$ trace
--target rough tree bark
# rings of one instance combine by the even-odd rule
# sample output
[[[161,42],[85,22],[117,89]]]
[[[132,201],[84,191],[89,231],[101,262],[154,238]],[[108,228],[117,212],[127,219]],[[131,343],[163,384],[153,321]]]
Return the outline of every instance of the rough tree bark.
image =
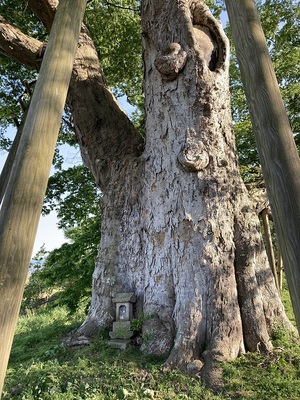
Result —
[[[103,193],[101,241],[93,279],[92,303],[87,319],[77,333],[89,336],[99,328],[110,326],[115,316],[111,298],[115,292],[134,291],[138,297],[136,315],[142,311],[149,319],[144,322],[142,349],[151,353],[168,355],[166,363],[197,374],[201,368],[202,377],[210,386],[218,385],[219,379],[218,361],[237,357],[246,350],[271,350],[270,335],[274,323],[291,327],[285,315],[264,250],[255,208],[240,177],[231,119],[228,79],[229,45],[221,27],[201,0],[143,0],[142,5],[142,26],[145,81],[146,145],[115,101],[104,80],[96,52],[85,26],[82,30],[68,96],[68,103],[72,109],[78,139],[84,161],[89,167]],[[28,5],[48,28],[53,17],[53,0],[29,0]],[[20,62],[27,63],[21,50],[18,54]]]

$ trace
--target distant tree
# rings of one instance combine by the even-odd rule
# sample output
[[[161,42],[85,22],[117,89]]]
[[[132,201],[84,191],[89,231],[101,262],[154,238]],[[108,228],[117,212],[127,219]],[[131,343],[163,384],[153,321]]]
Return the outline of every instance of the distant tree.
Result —
[[[35,260],[33,266],[33,271],[25,288],[24,297],[22,306],[23,310],[37,308],[41,305],[51,304],[51,306],[64,305],[72,312],[76,310],[83,302],[87,308],[90,302],[92,285],[92,275],[94,268],[98,250],[98,246],[100,238],[100,217],[98,213],[97,214],[84,220],[74,228],[70,228],[65,231],[66,241],[61,247],[42,254],[43,258],[37,265]],[[48,300],[41,300],[46,296]]]

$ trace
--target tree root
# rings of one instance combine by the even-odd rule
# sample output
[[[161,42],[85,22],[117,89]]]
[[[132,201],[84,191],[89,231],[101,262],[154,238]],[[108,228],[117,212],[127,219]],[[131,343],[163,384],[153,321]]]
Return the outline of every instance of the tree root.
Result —
[[[208,359],[205,363],[199,359],[194,359],[187,362],[185,360],[179,361],[177,357],[173,358],[174,357],[169,357],[165,363],[164,368],[168,370],[175,369],[179,369],[183,373],[187,374],[195,378],[199,378],[207,388],[212,390],[214,392],[219,392],[223,388],[224,384],[222,377],[223,371],[220,361],[212,361]]]
[[[157,316],[145,321],[143,325],[143,343],[141,347],[141,350],[156,356],[167,355],[170,351],[173,345],[174,331],[174,327],[172,321],[163,321]]]
[[[205,385],[208,388],[215,392],[218,392],[223,388],[224,384],[222,376],[223,374],[223,370],[221,367],[220,363],[215,361],[211,361],[213,362],[206,362],[200,372],[200,376],[202,381]]]
[[[88,345],[91,343],[92,337],[96,335],[100,328],[96,324],[91,321],[87,322],[86,320],[80,327],[73,330],[68,333],[61,341],[61,343],[69,347],[84,346]]]

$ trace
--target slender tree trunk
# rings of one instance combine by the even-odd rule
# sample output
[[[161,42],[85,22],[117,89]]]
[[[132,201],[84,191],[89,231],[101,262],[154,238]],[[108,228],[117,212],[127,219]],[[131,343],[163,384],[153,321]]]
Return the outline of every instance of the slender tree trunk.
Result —
[[[2,205],[0,217],[0,286],[1,290],[0,313],[0,396],[1,396],[4,378],[22,298],[33,246],[49,175],[64,106],[72,70],[73,62],[86,3],[84,0],[66,0],[61,2],[50,38],[44,61],[24,126],[22,137],[17,151],[15,164],[11,173],[5,197]]]
[[[265,208],[261,213],[263,224],[264,229],[265,237],[266,250],[269,262],[270,267],[273,273],[277,289],[280,290],[277,273],[277,269],[276,264],[274,250],[273,251],[272,237],[269,219],[269,216],[270,212],[269,208]]]
[[[242,77],[248,102],[251,112],[251,120],[256,140],[266,186],[271,205],[273,218],[286,272],[287,279],[298,328],[300,332],[300,289],[299,285],[300,279],[300,245],[300,161],[288,117],[281,96],[257,10],[253,0],[241,0],[238,6],[232,1],[226,0],[226,3]]]
[[[0,175],[0,206],[1,204],[6,191],[9,179],[13,166],[15,159],[15,158],[20,141],[25,121],[26,120],[27,110],[26,110],[22,118],[22,122],[21,123],[18,127],[17,129],[17,133],[13,142],[6,160]]]

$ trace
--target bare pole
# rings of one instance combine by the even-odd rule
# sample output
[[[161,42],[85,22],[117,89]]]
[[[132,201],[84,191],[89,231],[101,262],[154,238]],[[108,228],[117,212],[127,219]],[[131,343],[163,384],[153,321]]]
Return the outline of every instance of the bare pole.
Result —
[[[1,394],[12,342],[21,302],[38,224],[56,143],[69,84],[81,26],[87,0],[60,0],[37,82],[31,101],[17,153],[15,162],[10,177],[0,213],[0,396]]]
[[[9,179],[15,159],[17,151],[20,141],[25,121],[27,113],[26,109],[23,115],[21,124],[17,127],[17,132],[11,147],[8,154],[4,165],[0,175],[0,206],[7,188]]]
[[[283,102],[268,50],[266,40],[262,29],[258,12],[254,0],[225,0],[243,83],[250,111],[252,124],[258,150],[267,191],[271,206],[273,218],[285,269],[298,329],[300,333],[300,181],[300,162],[287,114]]]
[[[270,267],[273,273],[277,289],[280,290],[278,280],[277,268],[276,265],[274,252],[273,248],[271,231],[269,219],[269,212],[268,208],[265,208],[261,213],[263,224],[265,236],[266,249],[267,255],[269,261]]]

